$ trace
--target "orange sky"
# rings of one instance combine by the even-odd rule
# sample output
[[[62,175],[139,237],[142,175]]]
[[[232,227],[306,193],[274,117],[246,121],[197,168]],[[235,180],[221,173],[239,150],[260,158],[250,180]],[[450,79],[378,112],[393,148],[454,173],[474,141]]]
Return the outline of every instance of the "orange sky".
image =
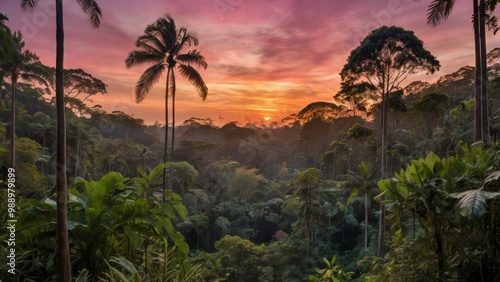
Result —
[[[65,0],[65,68],[81,68],[108,84],[108,95],[93,98],[95,104],[101,104],[107,112],[120,110],[146,120],[147,123],[164,122],[164,82],[160,82],[139,105],[135,103],[134,90],[135,83],[147,65],[126,70],[124,61],[129,51],[134,50],[134,40],[143,33],[144,27],[166,13],[171,14],[178,26],[186,26],[189,31],[197,33],[200,43],[198,47],[208,63],[208,69],[200,71],[209,89],[208,99],[203,102],[191,85],[177,74],[176,115],[177,124],[191,117],[212,118],[216,124],[237,120],[242,123],[260,121],[267,117],[277,122],[289,114],[297,112],[311,102],[324,101],[332,102],[340,83],[339,73],[349,54],[370,31],[382,25],[396,25],[413,31],[424,42],[425,46],[441,63],[442,69],[434,75],[421,74],[410,78],[407,82],[420,79],[432,82],[464,65],[473,65],[473,36],[471,24],[471,1],[457,1],[451,17],[437,28],[426,26],[426,9],[430,1],[400,0],[363,1],[318,0],[313,1],[299,0],[213,0],[207,1],[185,0],[138,0],[98,1],[104,13],[100,29],[92,29],[75,1]],[[44,64],[55,66],[55,24],[54,1],[42,0],[32,13],[21,11],[18,0],[0,0],[0,12],[8,14],[10,28],[24,32],[28,48],[39,55]],[[488,50],[500,45],[500,38],[489,33]]]

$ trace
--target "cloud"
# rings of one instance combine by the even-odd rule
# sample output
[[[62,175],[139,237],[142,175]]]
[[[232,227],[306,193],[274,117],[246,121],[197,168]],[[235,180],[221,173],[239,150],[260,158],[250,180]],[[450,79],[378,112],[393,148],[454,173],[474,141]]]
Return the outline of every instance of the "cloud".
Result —
[[[126,69],[124,63],[127,53],[134,49],[134,41],[143,31],[146,26],[167,13],[173,16],[178,26],[184,26],[197,34],[200,44],[197,48],[206,58],[208,69],[199,71],[209,87],[209,97],[203,103],[190,83],[178,75],[177,118],[179,122],[193,116],[217,118],[220,114],[228,121],[261,118],[262,114],[271,112],[282,117],[299,110],[314,101],[332,101],[340,82],[338,74],[345,63],[349,54],[371,30],[382,25],[396,25],[414,31],[428,49],[441,61],[441,72],[428,76],[420,74],[410,78],[408,82],[418,79],[432,81],[465,65],[474,63],[473,35],[470,22],[471,8],[467,1],[457,1],[450,18],[436,27],[426,25],[426,11],[429,1],[397,0],[365,1],[297,0],[215,0],[207,1],[185,0],[149,0],[147,4],[139,0],[99,1],[104,15],[100,29],[92,29],[76,1],[65,1],[65,68],[81,68],[107,83],[109,95],[96,97],[94,101],[103,105],[106,111],[121,110],[151,122],[164,120],[164,83],[160,82],[140,105],[135,103],[134,86],[147,65]],[[37,53],[45,64],[53,66],[55,62],[55,14],[49,1],[40,1],[38,7],[30,13],[23,12],[16,1],[0,1],[0,11],[7,13],[11,20],[9,24],[13,29],[25,31],[27,48]],[[488,34],[489,49],[499,46],[500,39]]]

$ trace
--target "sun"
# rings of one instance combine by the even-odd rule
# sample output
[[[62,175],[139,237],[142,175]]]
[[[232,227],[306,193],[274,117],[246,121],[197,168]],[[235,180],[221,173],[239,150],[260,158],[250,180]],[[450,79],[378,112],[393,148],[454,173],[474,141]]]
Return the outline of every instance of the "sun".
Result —
[[[268,121],[272,118],[268,117],[264,117],[265,122],[266,121]]]

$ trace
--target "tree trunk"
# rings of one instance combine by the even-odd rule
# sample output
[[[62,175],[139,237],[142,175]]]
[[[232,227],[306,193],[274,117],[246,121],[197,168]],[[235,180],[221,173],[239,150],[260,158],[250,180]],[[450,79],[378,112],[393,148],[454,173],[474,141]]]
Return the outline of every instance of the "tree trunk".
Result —
[[[440,281],[444,281],[444,277],[445,263],[444,253],[442,237],[440,232],[435,231],[436,249],[437,260],[438,268],[438,273]]]
[[[71,282],[71,277],[70,253],[69,251],[67,217],[67,191],[66,168],[66,133],[64,97],[63,86],[64,37],[63,24],[63,0],[56,0],[56,81],[56,101],[57,123],[57,145],[56,149],[57,161],[56,165],[57,169],[56,190],[57,188],[57,243],[58,281]]]
[[[175,79],[174,71],[173,68],[171,72],[172,80],[172,94],[171,92],[172,98],[172,128],[171,147],[170,158],[170,162],[173,162],[174,145],[175,137],[175,94],[176,90]],[[172,184],[173,178],[172,174],[173,170],[172,165],[170,165],[169,168],[169,185],[170,189],[173,189]]]
[[[480,0],[479,9],[479,28],[480,38],[481,78],[480,83],[481,81],[481,129],[483,144],[485,148],[489,146],[490,142],[489,122],[488,107],[488,96],[486,87],[488,79],[487,71],[486,48],[486,41],[485,18],[486,17],[485,10],[485,0]]]
[[[6,109],[7,103],[5,95],[5,93],[6,92],[2,91],[2,87],[4,80],[4,76],[1,71],[0,74],[0,109],[3,109],[4,105]]]
[[[75,169],[74,178],[75,180],[78,176],[79,157],[79,150],[80,152],[79,147],[80,147],[79,145],[79,141],[77,141],[76,148],[76,154]]]
[[[173,69],[171,74],[172,76],[172,120],[173,124],[172,128],[171,149],[170,157],[170,161],[173,161],[174,146],[175,132],[175,96],[176,92],[175,79]]]
[[[365,246],[365,250],[367,250],[368,240],[368,193],[369,192],[365,191],[365,226],[364,230],[365,234],[364,242]]]
[[[15,150],[16,126],[16,77],[15,73],[12,73],[11,88],[12,86],[11,97],[11,117],[10,138],[10,167],[14,169],[15,171],[15,159],[16,155]]]
[[[44,130],[42,138],[43,153],[45,156],[46,152],[46,131]],[[45,162],[42,162],[41,166],[42,168],[42,174],[45,174]]]
[[[384,93],[382,96],[382,132],[381,165],[381,179],[385,179],[387,171],[387,140],[388,136],[387,132],[388,128],[387,123],[387,119],[389,104],[389,93],[384,88]],[[379,225],[378,240],[378,247],[377,256],[381,259],[384,255],[384,248],[385,226],[385,206],[381,204],[380,207]]]
[[[167,163],[168,139],[168,119],[169,121],[168,112],[168,102],[169,82],[171,69],[169,68],[168,67],[166,82],[165,104],[165,125],[164,144],[164,148],[163,163]],[[163,170],[162,189],[163,199],[163,203],[165,203],[166,178],[166,168],[165,166]]]
[[[481,96],[481,69],[480,44],[479,21],[479,13],[478,0],[473,0],[473,25],[474,31],[475,53],[475,68],[474,107],[474,140],[478,141],[482,140],[482,131]]]

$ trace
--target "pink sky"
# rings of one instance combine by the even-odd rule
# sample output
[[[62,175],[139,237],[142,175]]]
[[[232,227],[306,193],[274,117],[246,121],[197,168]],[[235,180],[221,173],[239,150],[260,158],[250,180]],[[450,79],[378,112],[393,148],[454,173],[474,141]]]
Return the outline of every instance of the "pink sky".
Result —
[[[206,1],[186,0],[142,0],[97,1],[104,12],[100,29],[92,29],[75,0],[63,0],[65,17],[65,68],[81,68],[108,84],[108,95],[93,98],[95,104],[101,104],[107,112],[119,110],[143,119],[148,123],[164,122],[164,81],[157,84],[142,103],[135,104],[134,86],[147,65],[125,69],[124,61],[129,51],[134,50],[134,41],[143,31],[146,26],[168,12],[175,20],[178,27],[185,26],[189,31],[197,33],[200,43],[198,47],[208,63],[208,69],[200,71],[209,89],[208,99],[203,102],[189,83],[177,74],[176,117],[178,124],[191,117],[210,118],[224,123],[236,120],[240,122],[259,121],[266,117],[276,120],[297,112],[308,104],[317,101],[334,102],[332,97],[337,92],[340,82],[339,73],[349,54],[370,31],[382,25],[396,25],[412,31],[424,42],[425,46],[441,63],[442,69],[434,75],[421,74],[410,78],[407,83],[416,80],[436,81],[440,76],[455,71],[460,67],[474,64],[473,34],[471,24],[472,1],[457,1],[453,13],[447,21],[435,28],[426,25],[426,9],[430,1],[400,0],[354,0],[348,1],[332,0],[210,0]],[[10,19],[9,25],[14,30],[21,30],[26,38],[27,48],[38,54],[44,64],[55,66],[55,16],[53,0],[41,0],[33,12],[22,12],[18,0],[0,0],[0,12],[7,14]],[[488,50],[500,46],[500,37],[488,33]]]

